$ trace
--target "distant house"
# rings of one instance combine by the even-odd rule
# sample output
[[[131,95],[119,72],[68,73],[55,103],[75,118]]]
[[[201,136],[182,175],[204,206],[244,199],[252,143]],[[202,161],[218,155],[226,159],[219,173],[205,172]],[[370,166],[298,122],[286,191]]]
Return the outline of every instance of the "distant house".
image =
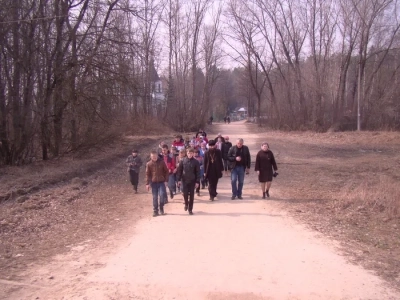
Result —
[[[165,105],[165,93],[163,87],[162,80],[159,76],[154,66],[155,65],[152,65],[151,74],[151,91],[152,103],[153,115],[157,115],[164,111]]]
[[[230,114],[231,121],[237,121],[242,120],[247,118],[247,109],[243,108],[245,107],[239,107],[241,108],[237,108],[231,113]]]
[[[247,117],[247,109],[246,109],[243,107],[241,107],[241,108],[237,110],[238,114],[239,115],[241,119],[246,119]]]

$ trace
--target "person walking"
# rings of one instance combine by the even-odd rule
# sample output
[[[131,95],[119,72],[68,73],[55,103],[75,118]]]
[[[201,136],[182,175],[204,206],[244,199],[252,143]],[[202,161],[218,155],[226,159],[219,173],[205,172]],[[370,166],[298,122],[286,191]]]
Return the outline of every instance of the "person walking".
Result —
[[[169,175],[169,171],[163,159],[159,157],[157,151],[153,150],[150,154],[150,161],[146,165],[146,188],[148,192],[151,186],[152,191],[153,201],[153,217],[160,215],[158,214],[164,215],[164,202],[166,191],[166,186],[168,181]]]
[[[176,175],[177,177],[178,185],[182,185],[183,195],[185,203],[184,210],[186,211],[188,210],[190,215],[193,215],[193,209],[195,188],[197,189],[199,185],[200,181],[200,165],[198,161],[194,157],[194,149],[190,147],[187,151],[187,157],[183,158],[178,167]]]
[[[242,192],[244,181],[245,172],[248,175],[251,163],[251,159],[250,152],[247,146],[243,145],[244,139],[240,138],[236,140],[236,145],[231,147],[228,153],[228,158],[230,166],[231,174],[232,197],[230,199],[235,200],[236,196],[238,199],[242,199]]]
[[[133,148],[132,153],[132,154],[128,156],[126,160],[127,169],[128,173],[129,171],[130,181],[133,187],[134,192],[138,194],[138,188],[139,178],[140,168],[143,164],[141,159],[138,155],[138,150],[134,149]]]
[[[257,153],[256,157],[255,166],[255,170],[257,173],[259,180],[261,184],[262,194],[262,198],[265,199],[265,196],[269,197],[269,190],[271,186],[273,177],[276,177],[278,173],[277,172],[278,168],[275,160],[274,155],[270,149],[268,143],[264,142],[261,146],[261,150]]]
[[[198,149],[195,149],[194,152],[194,158],[199,162],[200,170],[200,180],[202,181],[204,177],[204,166],[203,162],[204,160],[203,156],[201,156]],[[197,196],[200,196],[200,183],[196,188],[196,192]]]
[[[214,139],[209,142],[209,149],[205,152],[204,161],[204,166],[205,170],[204,172],[204,176],[208,181],[208,188],[211,202],[215,200],[214,199],[217,195],[217,187],[219,178],[221,178],[223,174],[223,170],[222,153],[219,149],[216,149]]]
[[[169,171],[168,183],[168,187],[170,192],[170,198],[173,199],[174,195],[174,186],[176,189],[175,174],[176,164],[175,157],[170,152],[168,148],[168,145],[164,144],[162,147],[162,156],[165,163],[166,164]],[[164,204],[168,204],[168,197],[165,193]]]
[[[232,146],[232,144],[229,140],[229,136],[225,136],[225,143],[222,144],[222,151],[221,149],[223,161],[224,166],[224,170],[226,177],[228,174],[228,154],[229,150]]]

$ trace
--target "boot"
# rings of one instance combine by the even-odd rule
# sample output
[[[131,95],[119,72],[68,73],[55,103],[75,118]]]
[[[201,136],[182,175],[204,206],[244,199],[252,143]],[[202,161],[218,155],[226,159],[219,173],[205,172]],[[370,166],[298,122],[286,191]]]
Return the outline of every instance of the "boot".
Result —
[[[174,195],[172,191],[170,191],[170,198],[173,199]]]
[[[269,190],[267,190],[266,193],[267,197],[270,197],[269,192]]]
[[[266,194],[264,191],[263,194],[262,199],[266,199],[266,196],[265,198]]]

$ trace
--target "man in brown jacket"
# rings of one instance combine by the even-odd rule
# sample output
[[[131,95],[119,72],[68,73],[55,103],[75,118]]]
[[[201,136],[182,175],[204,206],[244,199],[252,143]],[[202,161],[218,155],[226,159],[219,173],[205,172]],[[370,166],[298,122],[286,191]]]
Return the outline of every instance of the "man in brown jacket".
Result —
[[[169,175],[169,171],[163,159],[159,157],[157,151],[151,151],[150,156],[150,161],[146,165],[146,187],[149,192],[151,185],[153,200],[153,217],[159,216],[158,208],[160,208],[160,214],[164,216],[164,199],[166,196],[166,186],[168,182]]]

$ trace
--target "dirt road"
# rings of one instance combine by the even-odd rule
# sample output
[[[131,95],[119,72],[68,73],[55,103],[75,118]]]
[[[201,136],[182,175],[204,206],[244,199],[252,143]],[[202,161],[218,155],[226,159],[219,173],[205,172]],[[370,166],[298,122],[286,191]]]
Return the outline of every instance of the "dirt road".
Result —
[[[219,184],[217,201],[211,202],[205,190],[201,190],[201,197],[195,198],[194,215],[190,216],[183,210],[182,197],[178,196],[165,207],[167,215],[151,218],[151,195],[143,192],[140,196],[148,199],[149,213],[139,223],[125,230],[117,237],[111,237],[103,242],[103,248],[92,249],[90,240],[72,247],[69,254],[57,257],[49,264],[36,269],[22,289],[18,286],[10,299],[240,299],[400,299],[400,295],[388,287],[377,277],[360,267],[348,263],[336,250],[337,245],[295,221],[280,208],[279,202],[283,200],[280,188],[294,166],[283,164],[288,154],[285,147],[271,136],[268,141],[275,141],[271,146],[277,160],[280,172],[271,189],[271,198],[262,201],[254,169],[245,179],[243,200],[230,200],[230,177],[223,177]],[[233,143],[237,137],[242,137],[251,151],[253,162],[261,141],[265,139],[255,132],[250,132],[244,123],[232,123],[228,125],[214,125],[214,130],[230,136]]]

